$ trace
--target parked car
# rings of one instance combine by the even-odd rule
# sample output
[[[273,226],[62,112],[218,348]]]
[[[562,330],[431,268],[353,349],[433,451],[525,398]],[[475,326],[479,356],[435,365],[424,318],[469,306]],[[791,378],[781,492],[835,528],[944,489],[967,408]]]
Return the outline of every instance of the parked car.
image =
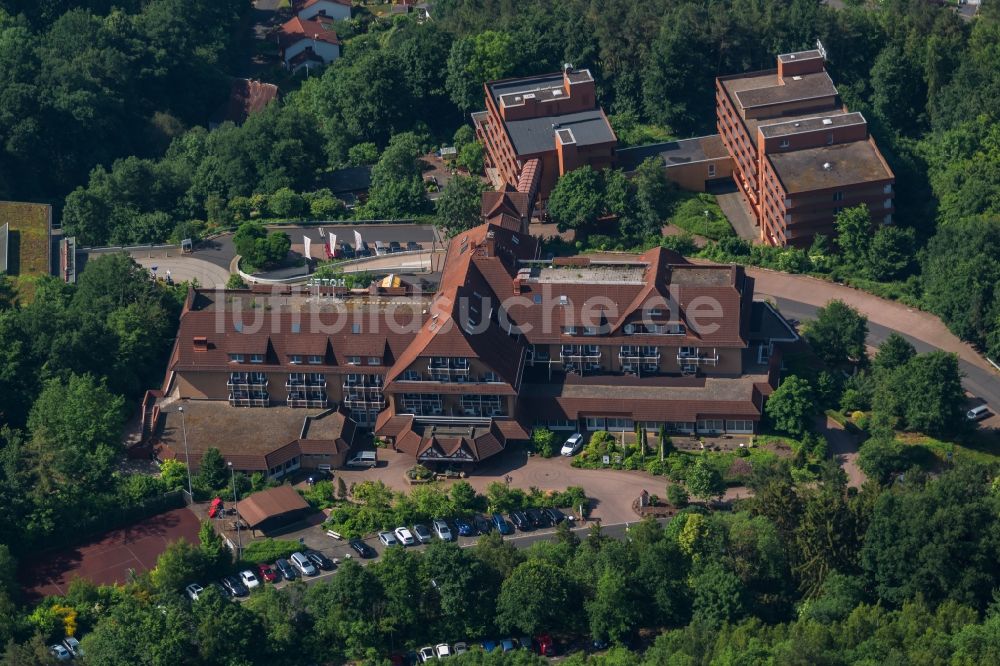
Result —
[[[375,557],[377,554],[375,550],[359,539],[352,539],[349,543],[350,548],[356,552],[362,559],[369,559]]]
[[[990,413],[989,409],[987,405],[980,405],[971,409],[967,413],[967,418],[971,421],[976,421],[984,419],[988,417]]]
[[[378,537],[382,544],[388,547],[389,546],[399,545],[400,543],[397,539],[394,533],[390,531],[383,531],[378,534]]]
[[[72,654],[61,644],[55,644],[49,647],[49,654],[56,660],[61,662],[72,660]]]
[[[235,576],[227,576],[220,581],[223,587],[229,595],[236,597],[243,597],[249,595],[249,590],[239,577]]]
[[[581,433],[575,433],[567,439],[562,447],[560,452],[562,456],[572,456],[579,452],[583,444],[583,437]]]
[[[375,241],[375,251],[377,256],[382,256],[388,253],[388,245],[383,241]]]
[[[496,526],[492,519],[481,515],[476,515],[473,521],[474,528],[476,533],[484,535],[492,531]]]
[[[312,550],[306,550],[304,553],[317,568],[324,571],[331,571],[336,567],[333,561],[318,551]]]
[[[396,241],[391,241],[389,244],[389,253],[398,253],[402,251],[400,243]]]
[[[443,659],[452,656],[452,652],[450,647],[447,643],[442,643],[435,646],[435,651],[438,659]]]
[[[444,520],[437,519],[432,522],[432,526],[435,534],[438,538],[444,541],[452,541],[453,539],[452,531],[448,525]]]
[[[514,530],[506,520],[500,513],[494,513],[492,516],[492,522],[494,526],[499,532],[502,535],[509,535],[514,533]]]
[[[475,532],[475,528],[471,522],[463,518],[458,518],[454,520],[455,526],[459,536],[472,536]]]
[[[547,527],[551,524],[546,514],[539,509],[533,508],[524,512],[526,515],[532,527],[537,529]]]
[[[351,259],[355,258],[355,249],[345,242],[340,242],[339,247],[340,255],[346,259]]]
[[[372,468],[377,466],[377,452],[373,450],[368,451],[357,451],[352,457],[346,461],[345,465],[349,467],[367,467]]]
[[[426,525],[420,524],[413,525],[413,533],[417,541],[421,544],[426,544],[432,542],[433,536],[430,530]]]
[[[515,639],[519,645],[521,649],[529,650],[529,651],[533,649],[533,643],[532,639],[528,636],[522,636]]]
[[[84,656],[84,652],[78,639],[72,636],[63,640],[63,644],[74,657],[80,657]]]
[[[526,514],[521,511],[513,511],[510,515],[510,520],[517,529],[521,531],[528,531],[532,529],[532,526]]]
[[[357,257],[366,257],[371,256],[372,253],[366,241],[362,241],[360,245],[355,248],[355,253]]]
[[[303,575],[312,576],[316,575],[318,571],[310,559],[303,552],[295,552],[290,556],[290,560],[293,566]]]
[[[535,650],[540,655],[550,657],[556,655],[555,645],[553,640],[549,634],[543,634],[535,637]]]
[[[433,660],[437,659],[434,648],[430,646],[427,646],[420,649],[419,654],[421,663],[426,663]]]
[[[283,579],[291,581],[298,577],[298,573],[288,560],[284,558],[281,558],[275,561],[275,567]]]
[[[269,564],[258,564],[258,574],[262,581],[269,582],[275,582],[281,578],[279,578],[280,574]]]
[[[559,510],[554,508],[545,508],[541,510],[548,516],[550,521],[553,525],[557,525],[565,520],[566,516]]]
[[[254,589],[260,586],[260,581],[252,570],[245,570],[239,573],[240,581],[250,590]]]
[[[197,601],[200,595],[200,594],[204,592],[204,588],[200,585],[196,583],[193,583],[186,586],[185,591],[188,597],[193,601]]]
[[[518,645],[516,640],[512,638],[505,638],[500,641],[500,648],[502,652],[506,653],[517,649]]]
[[[418,251],[422,249],[420,244],[414,241],[409,241],[406,245],[406,251]]]
[[[457,642],[453,647],[453,651],[456,656],[468,652],[468,647],[467,643],[463,642]]]
[[[485,640],[480,644],[484,652],[488,653],[492,652],[498,648],[498,642],[494,640]]]
[[[395,536],[402,545],[407,546],[411,546],[416,544],[416,539],[407,527],[398,527],[394,532]]]

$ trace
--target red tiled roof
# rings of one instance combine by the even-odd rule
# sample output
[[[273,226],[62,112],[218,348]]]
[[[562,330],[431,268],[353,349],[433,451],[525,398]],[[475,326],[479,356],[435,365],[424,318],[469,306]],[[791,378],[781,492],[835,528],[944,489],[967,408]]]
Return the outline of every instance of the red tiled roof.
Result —
[[[309,510],[309,505],[291,485],[282,485],[277,487],[261,491],[253,494],[239,502],[238,509],[239,514],[251,529],[272,518],[296,512]]]
[[[296,16],[285,23],[279,28],[278,35],[279,46],[283,50],[304,39],[313,39],[332,44],[339,45],[340,41],[330,21],[324,21],[315,19],[305,20]]]
[[[278,89],[276,85],[255,80],[254,79],[235,79],[231,82],[230,93],[226,106],[217,119],[220,122],[230,121],[236,124],[241,124],[253,113],[259,112],[278,97]]]
[[[295,11],[297,12],[310,7],[324,0],[297,0]],[[327,0],[327,1],[349,7],[353,6],[351,0]]]

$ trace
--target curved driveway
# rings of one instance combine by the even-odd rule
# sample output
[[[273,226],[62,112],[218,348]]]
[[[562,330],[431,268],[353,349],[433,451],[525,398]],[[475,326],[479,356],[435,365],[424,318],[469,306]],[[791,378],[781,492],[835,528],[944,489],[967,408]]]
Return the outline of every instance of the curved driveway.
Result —
[[[967,390],[988,403],[995,414],[1000,408],[1000,373],[993,369],[972,346],[958,339],[935,315],[880,298],[856,289],[806,276],[786,274],[757,268],[747,268],[748,274],[755,278],[755,294],[771,297],[785,316],[802,319],[813,318],[817,309],[832,300],[839,299],[855,308],[869,319],[869,343],[877,345],[893,331],[905,336],[920,353],[938,349],[958,354],[960,367],[965,376],[963,383]],[[1000,420],[993,416],[991,423]]]

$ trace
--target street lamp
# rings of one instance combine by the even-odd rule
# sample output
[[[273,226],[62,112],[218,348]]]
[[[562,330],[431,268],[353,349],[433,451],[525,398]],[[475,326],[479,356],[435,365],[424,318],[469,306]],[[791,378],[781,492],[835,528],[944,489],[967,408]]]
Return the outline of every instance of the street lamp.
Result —
[[[190,467],[189,454],[186,433],[186,423],[183,406],[178,407],[178,411],[181,415],[182,423],[182,429],[185,457],[185,462],[187,470],[187,476],[189,497],[189,501],[193,502],[193,494]]]
[[[234,506],[236,513],[237,550],[237,559],[242,558],[242,547],[240,529],[240,516],[238,510],[238,498],[235,481],[235,471],[232,462],[228,462],[231,473],[233,493],[234,497]]]

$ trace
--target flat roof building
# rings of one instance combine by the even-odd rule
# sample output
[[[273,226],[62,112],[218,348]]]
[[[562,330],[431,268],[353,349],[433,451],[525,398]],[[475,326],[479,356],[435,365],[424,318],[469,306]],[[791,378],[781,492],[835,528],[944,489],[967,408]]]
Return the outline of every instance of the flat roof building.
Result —
[[[866,204],[875,223],[891,224],[894,207],[894,175],[870,136],[866,120],[860,113],[848,111],[841,103],[836,87],[825,69],[825,58],[816,50],[778,55],[776,70],[719,77],[716,84],[717,124],[724,146],[732,158],[733,178],[751,206],[762,241],[772,245],[807,247],[817,234],[835,235],[835,215],[843,208]]]
[[[604,112],[597,104],[594,80],[589,70],[577,70],[567,64],[562,72],[484,83],[486,110],[472,115],[477,136],[484,145],[487,171],[498,191],[508,187],[529,195],[530,199],[544,204],[560,175],[584,165],[600,169],[613,164],[617,138]]]

